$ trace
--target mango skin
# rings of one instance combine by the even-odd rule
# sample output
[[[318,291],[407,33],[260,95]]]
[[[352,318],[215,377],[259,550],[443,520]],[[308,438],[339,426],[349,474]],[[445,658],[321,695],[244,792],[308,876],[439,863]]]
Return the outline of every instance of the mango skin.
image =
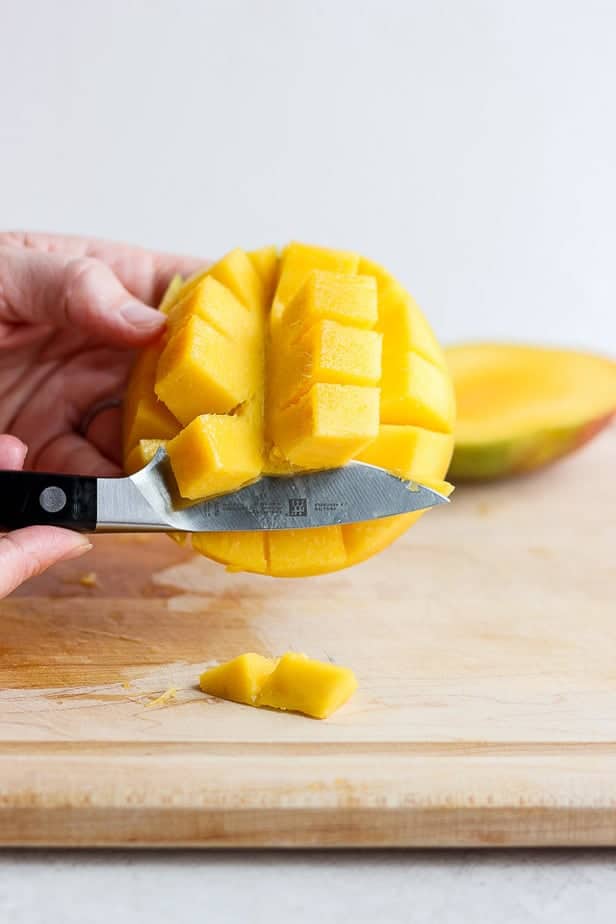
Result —
[[[447,477],[458,482],[484,482],[529,473],[554,463],[580,449],[611,423],[616,417],[616,411],[594,420],[568,427],[539,430],[523,437],[482,443],[456,443]]]
[[[458,418],[455,436],[455,448],[448,476],[457,481],[479,482],[528,473],[554,463],[582,447],[610,423],[616,412],[616,363],[603,356],[573,351],[503,343],[472,343],[449,348],[446,352],[458,400]]]

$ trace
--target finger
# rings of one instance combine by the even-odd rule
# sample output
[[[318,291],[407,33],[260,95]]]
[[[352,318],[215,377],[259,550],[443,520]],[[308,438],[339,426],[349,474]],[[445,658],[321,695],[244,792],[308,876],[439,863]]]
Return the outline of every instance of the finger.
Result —
[[[55,527],[43,526],[34,526],[9,533],[0,539],[0,597],[4,597],[29,578],[39,574],[58,561],[76,558],[93,547],[88,538],[77,533]]]
[[[76,236],[21,232],[0,232],[0,247],[5,246],[29,249],[48,254],[60,254],[70,257],[93,257],[107,264],[131,293],[147,304],[157,306],[171,278],[178,273],[184,277],[191,275],[208,264],[205,259],[153,251],[129,244]]]
[[[76,473],[100,477],[113,477],[123,474],[120,466],[114,463],[83,437],[75,433],[66,433],[59,436],[41,450],[36,458],[36,469],[40,471],[50,471],[56,473]]]
[[[22,441],[15,437],[10,435],[0,435],[0,469],[13,471],[22,469],[27,452],[27,447]]]
[[[76,257],[43,253],[8,247],[0,247],[0,322],[16,325],[30,324],[79,329],[106,343],[124,346],[142,345],[156,335],[164,325],[164,318],[161,313],[136,300],[107,265],[91,257]]]

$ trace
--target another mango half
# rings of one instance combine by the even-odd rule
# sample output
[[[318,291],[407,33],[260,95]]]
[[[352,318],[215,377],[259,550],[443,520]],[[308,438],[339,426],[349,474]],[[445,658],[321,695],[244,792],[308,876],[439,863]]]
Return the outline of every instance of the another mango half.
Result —
[[[129,380],[124,407],[124,465],[129,474],[143,464],[164,443],[182,496],[192,501],[234,490],[266,473],[281,474],[341,466],[353,459],[362,460],[449,493],[452,487],[443,482],[453,450],[454,393],[445,358],[425,318],[410,295],[385,269],[352,253],[291,242],[281,254],[271,246],[250,253],[237,249],[184,282],[175,276],[160,307],[169,316],[165,335],[140,353]],[[358,563],[385,548],[422,515],[415,513],[363,524],[255,533],[193,534],[194,549],[232,569],[288,577],[322,574]]]
[[[453,480],[485,480],[530,471],[552,462],[582,446],[604,427],[616,412],[616,362],[600,356],[571,351],[516,345],[480,343],[454,347],[447,350],[447,358],[454,382],[458,409],[455,450],[449,473]]]

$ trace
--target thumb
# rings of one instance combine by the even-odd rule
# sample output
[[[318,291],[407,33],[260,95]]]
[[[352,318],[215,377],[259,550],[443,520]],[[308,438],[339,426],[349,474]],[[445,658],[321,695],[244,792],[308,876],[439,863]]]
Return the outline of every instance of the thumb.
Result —
[[[80,329],[105,342],[121,346],[137,346],[153,338],[164,327],[165,319],[160,312],[135,299],[106,264],[92,257],[73,257],[56,253],[46,253],[0,246],[0,322],[19,324],[36,324]]]
[[[41,573],[56,562],[77,557],[93,547],[87,538],[77,533],[55,527],[36,526],[11,532],[0,538],[0,597],[4,597],[29,578]],[[0,435],[0,469],[18,470],[22,468],[27,449],[21,441],[12,436]]]

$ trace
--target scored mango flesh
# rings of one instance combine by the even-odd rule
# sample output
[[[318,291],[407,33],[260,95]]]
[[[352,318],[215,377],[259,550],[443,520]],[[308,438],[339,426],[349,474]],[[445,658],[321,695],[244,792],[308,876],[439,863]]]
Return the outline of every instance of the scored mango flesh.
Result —
[[[161,304],[169,319],[164,336],[140,353],[129,380],[124,408],[124,451],[126,471],[132,472],[150,459],[159,445],[165,445],[183,498],[194,500],[232,491],[266,474],[282,475],[294,472],[339,467],[353,458],[386,468],[401,477],[418,480],[446,494],[452,489],[443,480],[452,454],[455,407],[450,375],[442,352],[428,324],[411,296],[384,268],[355,254],[292,242],[281,255],[271,246],[250,253],[237,249],[184,282],[175,276]],[[421,512],[366,523],[254,533],[205,533],[192,535],[194,549],[233,570],[292,577],[324,573],[357,563],[382,550],[421,516]]]
[[[200,679],[200,688],[204,692],[217,697],[244,704],[302,713],[315,718],[323,719],[328,717],[348,700],[358,686],[355,674],[350,669],[333,664],[309,659],[306,655],[294,652],[288,652],[278,659],[269,659],[255,653],[247,653],[202,672]]]

